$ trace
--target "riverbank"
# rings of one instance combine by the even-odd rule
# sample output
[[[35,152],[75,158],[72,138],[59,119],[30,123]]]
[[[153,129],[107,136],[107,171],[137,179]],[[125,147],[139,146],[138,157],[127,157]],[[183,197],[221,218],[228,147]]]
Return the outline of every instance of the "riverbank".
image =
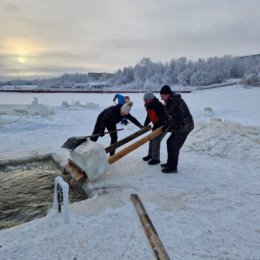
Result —
[[[22,93],[105,93],[109,94],[110,93],[114,94],[117,93],[144,93],[148,91],[149,90],[125,90],[127,91],[119,90],[81,90],[71,89],[69,90],[63,89],[22,89],[0,89],[0,92]],[[179,90],[176,92],[181,93],[189,93],[192,91],[190,90],[185,90],[179,91]],[[159,91],[153,90],[154,93],[159,93]]]

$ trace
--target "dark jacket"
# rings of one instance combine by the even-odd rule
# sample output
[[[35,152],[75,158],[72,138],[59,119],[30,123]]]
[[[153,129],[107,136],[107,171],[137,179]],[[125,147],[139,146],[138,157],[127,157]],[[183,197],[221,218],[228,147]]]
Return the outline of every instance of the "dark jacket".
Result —
[[[140,128],[144,127],[143,126],[138,120],[129,113],[128,115],[124,116],[120,115],[120,111],[122,106],[122,104],[120,104],[113,106],[109,107],[103,111],[101,113],[99,116],[101,119],[100,129],[103,131],[107,125],[115,125],[120,122],[123,118],[127,118],[128,119],[133,123]]]
[[[183,99],[182,99],[180,94],[173,93],[167,101],[165,105],[165,107],[166,113],[168,118],[166,124],[166,128],[169,132],[178,133],[188,133],[194,128],[194,124],[192,116],[187,105]]]
[[[152,122],[154,126],[153,129],[154,130],[158,128],[164,124],[167,118],[163,105],[155,96],[152,102],[145,105],[147,111],[147,115],[144,124],[144,126],[146,126],[151,122]]]

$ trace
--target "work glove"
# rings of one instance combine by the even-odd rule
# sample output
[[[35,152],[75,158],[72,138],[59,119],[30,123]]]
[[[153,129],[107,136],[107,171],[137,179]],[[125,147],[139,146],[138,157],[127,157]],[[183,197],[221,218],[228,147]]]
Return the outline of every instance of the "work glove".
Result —
[[[156,125],[156,122],[152,128],[152,132],[153,131],[159,128],[161,125],[157,123]]]
[[[168,119],[164,124],[162,128],[162,131],[167,132],[169,131],[171,123]]]
[[[167,124],[166,126],[165,124],[162,128],[163,133],[164,132],[168,132]]]

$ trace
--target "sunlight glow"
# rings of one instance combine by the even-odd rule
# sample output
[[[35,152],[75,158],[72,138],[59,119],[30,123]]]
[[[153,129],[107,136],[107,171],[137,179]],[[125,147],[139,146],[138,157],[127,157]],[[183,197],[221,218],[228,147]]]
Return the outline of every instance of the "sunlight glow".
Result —
[[[18,57],[18,61],[21,63],[25,63],[26,61],[27,60],[23,57]]]

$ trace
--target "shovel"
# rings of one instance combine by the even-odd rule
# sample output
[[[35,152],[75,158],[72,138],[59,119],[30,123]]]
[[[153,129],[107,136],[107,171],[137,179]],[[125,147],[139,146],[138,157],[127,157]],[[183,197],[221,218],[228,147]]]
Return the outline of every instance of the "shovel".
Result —
[[[102,134],[92,134],[94,135],[86,136],[76,136],[68,138],[66,142],[60,147],[65,148],[73,150],[83,143],[87,141],[89,139],[87,138],[99,136]],[[116,132],[123,130],[124,130],[123,128],[115,130],[106,132],[103,134],[108,134]]]

